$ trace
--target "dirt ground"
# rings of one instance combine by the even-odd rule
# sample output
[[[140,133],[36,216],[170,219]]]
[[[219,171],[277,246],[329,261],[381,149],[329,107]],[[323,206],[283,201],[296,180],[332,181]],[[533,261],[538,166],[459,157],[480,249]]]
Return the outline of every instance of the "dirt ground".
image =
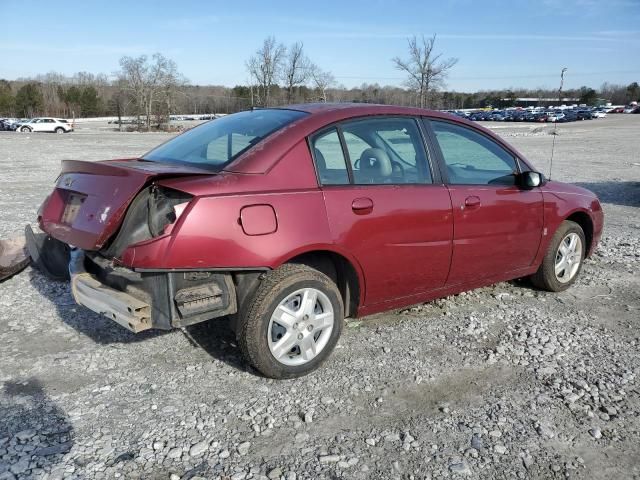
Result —
[[[577,284],[562,294],[539,293],[523,281],[503,283],[400,311],[349,321],[336,351],[322,369],[305,378],[289,381],[266,380],[247,368],[223,319],[168,333],[131,334],[114,323],[74,304],[67,284],[50,281],[31,268],[0,284],[0,480],[19,478],[262,479],[531,478],[640,479],[640,115],[612,115],[605,119],[558,125],[552,178],[586,186],[601,196],[606,216],[604,237],[595,256],[586,262]],[[0,133],[0,238],[11,236],[35,219],[38,207],[53,186],[62,158],[97,160],[138,155],[170,137],[166,134],[117,133],[98,123],[68,135]],[[487,123],[547,174],[552,143],[552,125]]]

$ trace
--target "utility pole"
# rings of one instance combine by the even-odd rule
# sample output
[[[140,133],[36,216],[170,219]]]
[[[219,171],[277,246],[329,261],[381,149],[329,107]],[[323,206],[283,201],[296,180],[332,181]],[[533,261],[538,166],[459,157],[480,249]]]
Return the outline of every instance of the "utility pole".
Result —
[[[562,92],[564,77],[564,73],[568,70],[566,69],[568,68],[564,67],[561,72],[561,79],[560,86],[558,92],[558,96],[559,106],[562,105]]]

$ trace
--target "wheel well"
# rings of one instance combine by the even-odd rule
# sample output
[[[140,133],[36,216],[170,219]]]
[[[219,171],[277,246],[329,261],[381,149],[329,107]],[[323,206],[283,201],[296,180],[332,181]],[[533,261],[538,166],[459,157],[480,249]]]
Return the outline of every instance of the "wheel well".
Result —
[[[569,216],[566,220],[572,221],[578,224],[582,229],[584,233],[586,242],[587,243],[586,250],[588,253],[591,249],[592,242],[593,236],[593,224],[591,219],[587,213],[581,212],[576,212]]]
[[[303,264],[312,267],[325,274],[335,282],[342,295],[343,301],[345,308],[345,317],[355,316],[360,299],[360,287],[357,273],[350,261],[341,255],[334,252],[326,251],[316,251],[304,253],[291,259],[286,263],[294,263]]]

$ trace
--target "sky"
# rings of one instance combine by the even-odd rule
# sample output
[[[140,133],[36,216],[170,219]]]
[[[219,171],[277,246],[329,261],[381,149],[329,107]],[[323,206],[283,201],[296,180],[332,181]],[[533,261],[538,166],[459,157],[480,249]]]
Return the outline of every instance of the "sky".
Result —
[[[120,57],[160,53],[174,60],[191,84],[232,86],[249,82],[245,62],[270,34],[286,46],[300,40],[311,60],[325,70],[332,72],[338,83],[351,87],[367,83],[402,86],[404,75],[393,67],[392,57],[407,57],[407,39],[413,35],[437,36],[435,51],[458,59],[447,80],[448,90],[463,91],[514,88],[558,87],[561,68],[566,67],[565,88],[588,86],[597,88],[604,82],[626,84],[640,80],[640,0],[447,0],[431,1],[373,0],[273,1],[114,0],[102,1],[82,0],[69,3],[35,0],[26,3],[13,0],[0,0],[0,78],[15,79],[53,71],[69,74],[82,71],[112,75],[118,70]]]

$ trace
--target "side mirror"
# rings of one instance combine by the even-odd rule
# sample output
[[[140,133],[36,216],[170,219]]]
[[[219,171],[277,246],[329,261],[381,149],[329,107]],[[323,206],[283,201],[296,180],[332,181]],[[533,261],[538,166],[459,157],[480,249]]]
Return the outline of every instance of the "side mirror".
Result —
[[[521,174],[521,184],[525,187],[530,188],[534,188],[540,186],[544,183],[544,177],[541,173],[532,171],[528,171]]]

